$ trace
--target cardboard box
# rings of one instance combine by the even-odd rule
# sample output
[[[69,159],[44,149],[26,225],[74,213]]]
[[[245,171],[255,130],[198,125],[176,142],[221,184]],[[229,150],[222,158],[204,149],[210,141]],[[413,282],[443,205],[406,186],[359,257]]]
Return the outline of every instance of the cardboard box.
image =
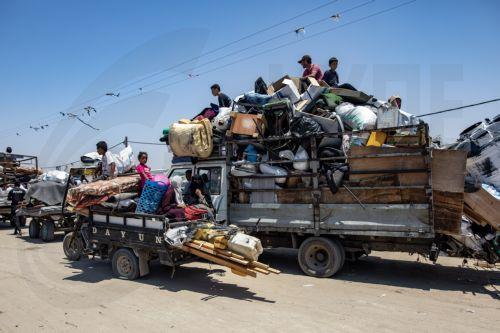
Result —
[[[317,98],[324,89],[315,78],[310,77],[306,79],[308,80],[309,85],[306,91],[301,95],[301,99],[304,100],[313,100]]]
[[[273,96],[275,96],[280,99],[284,98],[288,98],[291,102],[292,103],[296,103],[301,100],[300,99],[301,97],[299,92],[293,81],[289,79],[284,79],[282,88],[277,91]]]
[[[297,77],[291,77],[287,75],[286,75],[274,82],[269,86],[267,92],[269,95],[273,95],[276,92],[283,88],[286,85],[282,82],[287,79],[292,81],[299,92],[300,94],[301,92],[301,79]]]
[[[230,136],[234,134],[251,136],[252,137],[259,137],[260,133],[264,133],[266,127],[265,118],[260,114],[256,115],[250,114],[245,114],[234,112],[231,113],[232,122],[230,130],[228,134]]]

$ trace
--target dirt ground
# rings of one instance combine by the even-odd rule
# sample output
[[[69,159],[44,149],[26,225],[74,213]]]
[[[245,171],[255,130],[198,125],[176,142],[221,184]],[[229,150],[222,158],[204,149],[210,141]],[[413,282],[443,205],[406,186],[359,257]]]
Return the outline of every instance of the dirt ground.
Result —
[[[256,279],[237,277],[219,266],[206,263],[193,263],[177,269],[172,277],[170,268],[154,263],[151,275],[133,282],[113,278],[110,263],[97,260],[84,260],[72,263],[65,259],[62,249],[62,235],[57,236],[55,241],[50,243],[12,236],[12,228],[0,228],[0,332],[86,331],[93,332],[127,331],[136,332],[194,331],[211,332],[269,332],[274,331],[305,332],[492,332],[500,326],[500,271],[475,266],[471,259],[466,267],[461,267],[462,260],[457,258],[442,258],[435,264],[423,261],[417,262],[417,257],[399,253],[374,253],[369,257],[345,266],[341,273],[331,279],[315,279],[302,274],[297,264],[294,251],[275,250],[267,252],[261,257],[262,261],[282,270],[282,275],[260,276]]]

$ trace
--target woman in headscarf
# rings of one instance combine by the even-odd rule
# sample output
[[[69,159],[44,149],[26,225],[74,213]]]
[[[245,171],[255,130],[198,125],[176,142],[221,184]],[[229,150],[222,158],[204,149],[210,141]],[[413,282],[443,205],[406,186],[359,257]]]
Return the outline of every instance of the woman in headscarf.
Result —
[[[184,219],[184,209],[186,205],[183,200],[182,191],[181,189],[182,179],[180,176],[175,176],[170,179],[170,185],[167,191],[163,197],[162,201],[159,208],[157,212],[159,214],[165,215],[170,218],[174,218],[179,220]]]

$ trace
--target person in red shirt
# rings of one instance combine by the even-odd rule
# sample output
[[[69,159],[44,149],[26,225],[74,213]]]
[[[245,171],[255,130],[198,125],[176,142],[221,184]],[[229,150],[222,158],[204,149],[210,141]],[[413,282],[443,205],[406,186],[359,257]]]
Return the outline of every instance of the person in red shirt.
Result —
[[[146,152],[140,152],[138,155],[139,165],[137,165],[136,170],[137,172],[140,176],[140,186],[141,192],[144,185],[147,180],[153,180],[153,178],[151,174],[150,169],[147,165],[148,155]]]
[[[323,78],[323,73],[318,64],[312,64],[312,60],[311,56],[307,55],[305,55],[298,61],[299,65],[300,63],[304,69],[304,71],[302,76],[303,78],[312,77],[319,81]]]

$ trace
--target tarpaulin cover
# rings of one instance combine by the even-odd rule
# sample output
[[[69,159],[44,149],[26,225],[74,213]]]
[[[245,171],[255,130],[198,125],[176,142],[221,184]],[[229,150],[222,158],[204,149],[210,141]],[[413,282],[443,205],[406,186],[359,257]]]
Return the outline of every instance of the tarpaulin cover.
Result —
[[[57,205],[63,202],[66,186],[66,184],[58,182],[52,181],[43,181],[31,184],[30,185],[26,194],[26,202],[33,198],[48,205]]]

